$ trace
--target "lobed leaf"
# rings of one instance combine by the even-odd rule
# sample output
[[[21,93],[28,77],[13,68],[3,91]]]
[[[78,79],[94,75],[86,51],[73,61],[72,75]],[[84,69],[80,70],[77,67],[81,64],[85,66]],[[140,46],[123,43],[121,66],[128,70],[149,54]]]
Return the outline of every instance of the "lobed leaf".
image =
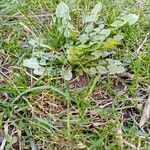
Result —
[[[23,62],[23,66],[33,69],[35,69],[39,68],[39,64],[37,60],[37,58],[32,58],[28,59],[25,59]]]
[[[62,2],[59,4],[58,5],[56,9],[56,16],[59,18],[69,18],[69,8],[67,4],[63,2]]]
[[[98,13],[100,13],[102,8],[102,4],[100,3],[98,3],[98,5],[97,3],[93,9],[90,14],[83,17],[83,23],[85,23],[96,22],[98,19]]]
[[[103,66],[97,66],[96,68],[98,73],[101,75],[106,74],[109,72],[107,68]]]
[[[121,20],[117,20],[115,21],[110,25],[115,28],[119,28],[126,24],[126,21]]]
[[[107,67],[109,71],[109,74],[113,75],[116,74],[120,74],[125,72],[125,68],[121,66],[117,66],[116,64],[111,64],[108,66]]]
[[[130,14],[123,16],[121,19],[127,22],[128,23],[130,24],[128,25],[132,25],[136,23],[139,18],[139,16],[135,14]]]
[[[69,70],[65,70],[63,74],[62,75],[66,81],[68,81],[72,79],[73,75],[72,74],[72,70],[70,68]]]

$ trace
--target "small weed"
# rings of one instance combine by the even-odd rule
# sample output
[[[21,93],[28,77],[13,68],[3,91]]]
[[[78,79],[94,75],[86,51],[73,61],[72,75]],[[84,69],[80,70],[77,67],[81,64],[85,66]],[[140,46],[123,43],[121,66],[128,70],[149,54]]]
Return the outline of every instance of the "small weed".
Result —
[[[85,149],[89,150],[114,149],[118,150],[123,149],[149,149],[150,145],[149,138],[150,124],[147,120],[142,127],[139,125],[145,103],[149,96],[149,63],[149,38],[148,1],[140,0],[137,1],[129,0],[120,1],[116,0],[101,0],[100,4],[98,0],[64,0],[64,2],[43,0],[1,0],[0,3],[0,149],[41,150],[72,150]]]

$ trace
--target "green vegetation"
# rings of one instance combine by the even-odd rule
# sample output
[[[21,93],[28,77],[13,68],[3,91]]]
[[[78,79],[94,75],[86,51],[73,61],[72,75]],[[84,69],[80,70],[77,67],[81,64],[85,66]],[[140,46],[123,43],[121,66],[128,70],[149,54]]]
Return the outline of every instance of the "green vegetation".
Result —
[[[95,0],[91,1],[85,0],[65,0],[63,4],[58,0],[1,0],[0,3],[0,149],[45,150],[76,150],[80,149],[91,150],[109,150],[134,149],[145,150],[150,148],[150,124],[148,121],[141,127],[139,124],[145,102],[148,97],[150,86],[150,62],[148,38],[149,38],[149,28],[148,1],[118,0]]]

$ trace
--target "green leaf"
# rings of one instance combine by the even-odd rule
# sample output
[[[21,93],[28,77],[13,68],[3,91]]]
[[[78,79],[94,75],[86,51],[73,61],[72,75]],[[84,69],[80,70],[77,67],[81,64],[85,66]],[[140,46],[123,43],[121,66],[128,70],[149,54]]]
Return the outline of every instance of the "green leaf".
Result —
[[[98,42],[98,41],[102,42],[107,38],[103,35],[96,35],[94,36],[93,34],[93,38],[91,40],[94,42]]]
[[[46,70],[46,75],[51,76],[58,76],[60,73],[60,71],[56,68],[51,67],[47,67]]]
[[[126,21],[121,20],[118,20],[114,21],[111,25],[112,27],[119,28],[126,24]]]
[[[71,80],[73,76],[72,74],[72,70],[70,68],[69,70],[65,70],[63,74],[64,79],[67,81]]]
[[[90,25],[89,23],[85,29],[85,32],[88,33],[89,33],[93,30],[94,26],[93,23],[90,23]]]
[[[120,19],[124,19],[123,20],[129,23],[129,25],[132,25],[136,23],[139,18],[139,16],[135,14],[129,14],[124,16]]]
[[[18,140],[19,139],[15,136],[13,136],[12,139],[11,144],[15,144]]]
[[[110,65],[113,64],[118,65],[122,65],[122,63],[118,60],[110,59],[106,59],[106,60]]]
[[[93,29],[98,35],[100,33],[103,28],[104,30],[105,25],[104,24],[100,24],[98,27]]]
[[[115,39],[111,38],[110,38],[105,42],[103,42],[102,49],[107,49],[105,50],[109,49],[113,49],[117,47],[116,46],[121,44],[121,42]]]
[[[98,73],[95,67],[91,67],[92,68],[88,69],[88,73],[91,75],[94,75]]]
[[[109,71],[109,74],[113,74],[111,75],[116,74],[120,74],[125,72],[125,68],[121,66],[117,66],[116,64],[111,64],[108,66],[107,67]]]
[[[76,39],[78,37],[79,33],[77,30],[72,30],[74,31],[71,31],[70,35],[72,39]]]
[[[114,36],[114,39],[120,41],[124,38],[124,36],[120,34],[118,34]]]
[[[27,42],[34,47],[37,45],[37,41],[33,39],[31,39]]]
[[[91,12],[90,15],[87,15],[83,17],[83,23],[96,22],[98,19],[98,12],[99,14],[102,8],[102,5],[103,4],[99,3],[98,4],[97,3]]]
[[[80,44],[85,44],[89,39],[89,38],[88,34],[83,34],[79,36],[79,41],[82,43]]]
[[[38,45],[41,47],[51,49],[53,49],[49,46],[44,44],[44,40],[40,38],[38,38],[32,39],[32,37],[29,41],[29,45],[30,43],[34,48],[37,44]]]
[[[11,144],[8,143],[5,147],[5,150],[10,150],[11,148]]]
[[[46,64],[46,60],[45,59],[41,59],[39,62],[40,65],[45,66]]]
[[[42,74],[43,76],[45,72],[45,68],[43,67],[39,67],[35,69],[34,69],[33,73],[36,75],[42,76]]]
[[[68,28],[67,25],[69,22],[69,16],[67,17],[62,18],[62,20],[58,26],[58,31],[59,29],[60,34],[65,31],[62,31],[66,28]]]
[[[70,35],[70,29],[66,28],[64,32],[64,36],[66,37],[70,37],[71,33]]]
[[[38,64],[37,58],[31,58],[29,59],[25,59],[23,62],[23,66],[33,69],[35,69],[39,67],[39,62]]]
[[[73,31],[75,30],[74,26],[69,22],[67,24],[67,28]]]
[[[63,2],[62,2],[60,3],[59,3],[56,9],[56,16],[59,18],[69,18],[69,9],[68,5]]]
[[[102,29],[100,33],[98,34],[105,35],[103,36],[108,37],[110,34],[110,29]]]
[[[110,34],[110,29],[103,29],[98,33],[100,34],[94,35],[93,36],[92,42],[93,41],[99,41],[103,42]]]
[[[107,61],[103,59],[101,59],[98,61],[98,65],[102,66],[106,66],[107,65]]]
[[[33,73],[36,75],[41,76],[43,75],[48,76],[55,76],[60,74],[60,72],[55,68],[49,67],[45,67],[39,66],[38,68],[34,69]]]
[[[109,55],[113,55],[115,53],[113,51],[109,52],[108,51],[104,51],[102,54],[102,58],[105,58],[109,56]]]
[[[95,14],[96,15],[100,12],[102,8],[102,4],[101,3],[97,3],[91,12],[91,14]]]
[[[106,67],[102,66],[97,66],[96,68],[99,74],[104,75],[102,74],[107,74],[109,72]]]
[[[103,54],[99,51],[95,51],[91,53],[92,57],[92,60],[95,60],[101,57],[102,55]]]
[[[51,60],[55,59],[56,56],[52,53],[47,53],[39,51],[40,52],[34,52],[33,54],[35,57],[47,60]]]
[[[82,57],[85,52],[85,51],[87,47],[86,45],[80,45],[76,47],[72,47],[68,49],[67,54],[68,52],[67,59],[71,64],[79,64],[77,63],[81,62]]]

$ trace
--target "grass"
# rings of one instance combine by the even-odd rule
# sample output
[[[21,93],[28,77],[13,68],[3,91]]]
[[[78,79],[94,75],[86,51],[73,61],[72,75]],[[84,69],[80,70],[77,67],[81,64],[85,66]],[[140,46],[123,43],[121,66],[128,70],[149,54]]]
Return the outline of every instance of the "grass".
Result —
[[[142,1],[124,0],[126,1],[110,0],[102,0],[103,6],[103,10],[101,17],[108,20],[108,25],[115,20],[119,13],[124,9],[139,15],[139,21],[133,26],[124,28],[125,38],[123,45],[115,51],[117,53],[112,57],[116,59],[129,61],[128,74],[124,76],[104,76],[92,78],[87,75],[79,76],[70,83],[66,82],[60,77],[37,77],[23,67],[22,63],[25,58],[30,57],[33,50],[27,43],[28,39],[35,36],[43,38],[44,37],[51,46],[56,49],[63,45],[63,39],[58,35],[54,28],[53,33],[49,31],[51,20],[50,14],[54,12],[59,0],[48,1],[38,0],[1,0],[0,5],[0,94],[0,148],[4,145],[5,149],[40,150],[72,150],[81,149],[98,150],[105,149],[109,150],[131,149],[146,150],[150,148],[150,141],[149,137],[150,129],[150,124],[148,121],[141,130],[144,137],[138,136],[141,131],[138,125],[142,113],[143,107],[149,91],[150,66],[148,36],[149,29],[148,1],[144,1],[142,6],[138,6]],[[83,11],[88,12],[99,0],[88,1],[90,0],[65,0],[72,10],[71,15],[77,29],[81,27],[81,15]],[[43,51],[48,49],[36,48]],[[137,51],[140,46],[142,46],[138,53]],[[145,43],[142,43],[146,37]],[[45,13],[48,17],[44,17]]]

